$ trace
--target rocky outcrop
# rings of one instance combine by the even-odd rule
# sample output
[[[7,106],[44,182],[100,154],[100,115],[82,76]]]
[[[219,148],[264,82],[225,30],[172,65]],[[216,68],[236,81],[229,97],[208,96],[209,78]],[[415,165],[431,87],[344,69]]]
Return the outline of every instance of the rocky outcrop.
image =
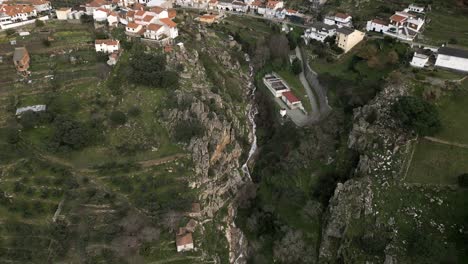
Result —
[[[197,50],[182,50],[170,57],[170,61],[175,65],[183,63],[184,70],[181,74],[182,80],[181,89],[174,93],[175,106],[163,113],[168,129],[174,134],[177,124],[196,122],[202,127],[202,133],[192,137],[184,147],[191,152],[194,168],[194,174],[190,179],[190,186],[199,190],[199,198],[202,203],[202,213],[204,220],[216,217],[219,219],[220,208],[227,208],[227,215],[222,216],[224,223],[218,230],[226,230],[226,236],[230,245],[231,262],[244,263],[242,255],[245,250],[244,238],[241,231],[235,227],[234,222],[236,208],[235,199],[236,195],[245,184],[250,182],[250,178],[242,173],[241,169],[242,159],[248,151],[248,146],[242,146],[240,142],[251,141],[252,137],[250,124],[241,118],[245,117],[250,109],[249,95],[250,81],[248,75],[240,70],[240,64],[230,56],[225,47],[221,46],[219,48],[211,46],[201,51],[211,57],[219,66],[219,70],[229,74],[230,78],[235,78],[239,84],[246,99],[246,106],[242,107],[238,104],[234,104],[230,98],[226,98],[222,93],[218,93],[219,89],[214,89],[207,72],[199,57]]]
[[[351,243],[348,233],[355,232],[356,223],[366,223],[371,220],[376,213],[373,207],[374,203],[374,189],[387,186],[389,181],[401,175],[402,161],[400,153],[406,150],[406,146],[411,138],[411,134],[400,129],[390,114],[391,106],[398,96],[406,94],[407,87],[399,85],[389,85],[370,103],[355,110],[353,117],[353,128],[349,136],[348,147],[360,152],[360,159],[353,178],[342,184],[338,184],[334,194],[330,201],[322,231],[322,238],[319,253],[319,263],[334,263],[339,259],[346,259],[347,263],[353,263],[353,261],[363,261],[358,259],[358,253],[354,256],[344,255],[349,249]],[[374,236],[371,226],[366,226],[364,235]],[[396,263],[394,257],[388,255],[385,259],[386,263]]]

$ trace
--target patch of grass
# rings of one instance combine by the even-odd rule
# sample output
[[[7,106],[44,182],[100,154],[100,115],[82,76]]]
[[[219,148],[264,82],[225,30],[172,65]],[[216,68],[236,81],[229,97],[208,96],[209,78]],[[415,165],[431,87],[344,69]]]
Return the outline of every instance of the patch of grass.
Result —
[[[453,10],[449,11],[445,10],[440,10],[432,9],[434,10],[427,15],[431,21],[427,26],[423,34],[425,38],[425,42],[429,42],[435,45],[440,45],[446,43],[451,39],[456,40],[457,44],[464,46],[468,46],[468,17],[467,13],[458,12]]]
[[[460,174],[468,172],[468,149],[447,145],[432,142],[422,139],[417,144],[408,174],[406,180],[408,182],[428,184],[439,184],[443,185],[448,184],[457,184],[457,178]]]
[[[463,144],[468,144],[468,135],[467,131],[468,125],[468,111],[464,111],[468,104],[468,91],[455,91],[450,94],[442,98],[438,104],[439,111],[442,124],[442,130],[435,136],[438,138]]]

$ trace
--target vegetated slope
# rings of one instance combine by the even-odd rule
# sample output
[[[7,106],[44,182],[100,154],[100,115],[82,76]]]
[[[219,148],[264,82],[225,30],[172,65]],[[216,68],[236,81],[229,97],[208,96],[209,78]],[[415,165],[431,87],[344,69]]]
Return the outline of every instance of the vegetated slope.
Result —
[[[2,100],[0,138],[1,152],[2,227],[0,235],[0,262],[41,263],[55,262],[130,263],[145,263],[153,261],[177,261],[181,263],[196,263],[214,260],[225,264],[229,258],[230,243],[236,244],[235,228],[230,225],[233,211],[230,205],[236,194],[246,181],[240,170],[244,149],[248,147],[250,128],[245,116],[249,106],[249,80],[245,65],[239,64],[239,45],[230,46],[227,35],[204,35],[202,40],[195,41],[195,36],[186,35],[187,47],[164,54],[160,49],[148,49],[144,46],[128,43],[118,64],[110,70],[87,42],[68,51],[66,38],[58,38],[47,46],[38,39],[25,43],[31,54],[32,81],[28,83],[15,76],[2,93]],[[175,244],[175,234],[179,228],[186,225],[192,202],[201,202],[202,216],[195,218],[200,224],[192,236],[199,251],[177,254]],[[58,21],[46,25],[55,36],[74,35],[78,30],[88,37],[93,30],[88,24],[66,28]],[[46,104],[48,109],[45,113],[28,113],[19,118],[14,117],[16,108],[34,104]],[[187,24],[187,32],[198,33],[195,24]],[[153,71],[149,79],[145,71]],[[138,62],[147,63],[143,69]],[[68,73],[68,78],[60,77]]]

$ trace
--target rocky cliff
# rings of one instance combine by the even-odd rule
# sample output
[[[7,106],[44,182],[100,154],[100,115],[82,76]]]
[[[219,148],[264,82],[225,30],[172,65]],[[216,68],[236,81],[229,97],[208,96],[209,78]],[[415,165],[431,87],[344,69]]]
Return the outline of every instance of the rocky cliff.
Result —
[[[225,42],[213,35],[203,39],[198,38],[201,45],[208,48],[192,48],[182,49],[169,56],[171,63],[178,66],[183,65],[181,88],[174,92],[173,104],[163,115],[171,134],[175,134],[179,124],[184,123],[201,125],[201,132],[191,138],[185,145],[186,149],[191,153],[194,167],[194,174],[190,181],[190,186],[199,190],[199,199],[202,204],[202,222],[211,221],[215,218],[221,220],[216,228],[221,232],[226,234],[230,249],[230,262],[242,255],[244,245],[242,233],[235,227],[233,222],[236,212],[234,201],[241,188],[250,182],[250,178],[240,170],[253,137],[250,124],[246,118],[248,112],[252,106],[250,100],[250,78],[248,72],[241,69],[239,61],[231,57],[228,46],[237,51],[236,44]],[[234,81],[242,91],[242,102],[237,102],[225,91],[228,89],[226,81]],[[216,73],[208,67],[215,67]],[[214,40],[216,44],[205,42]],[[211,65],[207,65],[207,57]],[[214,257],[217,262],[220,258]]]
[[[376,190],[384,189],[390,185],[402,175],[403,155],[407,150],[407,146],[411,137],[409,133],[400,129],[390,114],[390,107],[398,96],[406,94],[407,88],[401,85],[390,85],[385,88],[372,102],[355,110],[353,117],[353,128],[350,134],[348,142],[348,147],[358,151],[360,155],[359,163],[351,180],[344,183],[339,183],[331,200],[326,215],[322,233],[322,239],[319,252],[319,263],[334,263],[341,259],[346,263],[355,263],[361,261],[373,261],[382,262],[386,259],[385,255],[391,246],[390,242],[384,241],[382,246],[373,252],[366,252],[359,241],[369,241],[362,244],[378,241],[380,235],[376,232],[387,223],[380,223],[375,219],[379,213],[375,207],[377,202],[375,195]],[[388,256],[386,263],[391,263],[392,257]]]

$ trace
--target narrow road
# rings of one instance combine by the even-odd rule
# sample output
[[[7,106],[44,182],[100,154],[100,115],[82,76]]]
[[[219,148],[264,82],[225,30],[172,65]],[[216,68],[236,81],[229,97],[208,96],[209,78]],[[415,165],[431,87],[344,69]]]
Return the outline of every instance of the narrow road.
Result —
[[[316,97],[313,92],[310,86],[305,77],[304,72],[304,68],[303,70],[299,76],[301,82],[306,91],[312,110],[312,112],[308,114],[310,122],[315,122],[319,120],[320,120],[320,110]],[[297,58],[303,61],[303,60],[299,47],[296,47],[295,51],[296,53]]]
[[[327,88],[320,84],[318,78],[318,74],[310,68],[309,64],[308,59],[304,50],[300,47],[296,47],[296,54],[298,58],[302,60],[303,71],[300,77],[301,81],[306,89],[307,93],[310,98],[314,98],[315,103],[313,103],[311,99],[311,105],[315,104],[315,112],[318,112],[314,115],[311,115],[310,122],[314,123],[320,120],[328,114],[333,109],[329,106],[327,96]]]

